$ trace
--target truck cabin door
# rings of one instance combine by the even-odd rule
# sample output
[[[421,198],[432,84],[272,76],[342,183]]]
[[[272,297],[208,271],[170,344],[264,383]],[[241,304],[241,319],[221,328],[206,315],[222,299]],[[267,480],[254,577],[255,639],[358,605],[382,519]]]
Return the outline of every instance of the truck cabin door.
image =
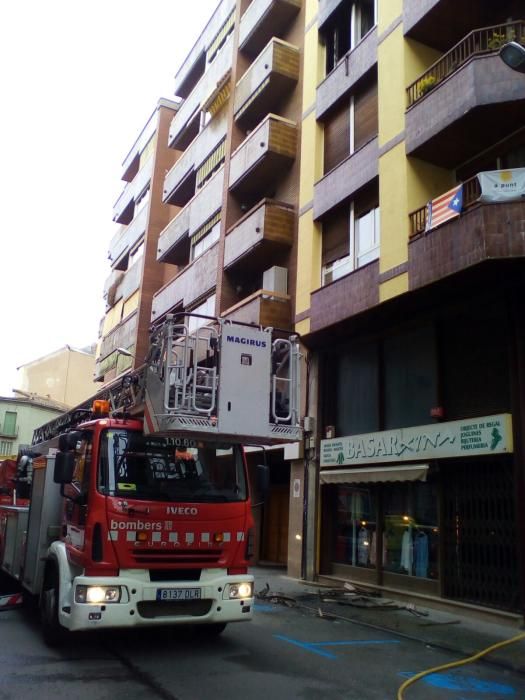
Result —
[[[85,531],[89,489],[89,483],[92,466],[92,434],[87,432],[82,434],[81,440],[77,444],[75,451],[75,466],[71,483],[64,486],[65,505],[64,512],[66,534],[66,542],[74,549],[83,551],[85,546]]]

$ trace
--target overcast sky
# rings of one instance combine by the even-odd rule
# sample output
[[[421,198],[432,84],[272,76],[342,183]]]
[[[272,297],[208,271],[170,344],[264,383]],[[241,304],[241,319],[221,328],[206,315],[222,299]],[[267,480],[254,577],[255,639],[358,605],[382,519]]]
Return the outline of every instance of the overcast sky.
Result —
[[[1,229],[0,268],[0,395],[9,396],[17,385],[17,367],[65,346],[83,347],[97,341],[99,322],[104,312],[101,290],[110,272],[107,250],[117,225],[112,222],[112,208],[123,187],[121,163],[161,97],[173,98],[173,77],[215,8],[219,0],[90,0],[15,0],[3,2],[0,9],[1,110],[2,160],[0,165]]]

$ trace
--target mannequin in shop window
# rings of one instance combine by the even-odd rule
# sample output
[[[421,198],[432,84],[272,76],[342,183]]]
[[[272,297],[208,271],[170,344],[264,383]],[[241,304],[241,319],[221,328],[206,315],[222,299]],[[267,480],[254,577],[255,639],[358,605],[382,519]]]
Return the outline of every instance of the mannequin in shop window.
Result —
[[[413,548],[412,525],[409,525],[403,534],[402,541],[401,552],[400,567],[405,573],[412,574],[413,558]]]
[[[357,561],[358,565],[364,566],[368,565],[370,545],[369,532],[365,526],[361,526],[361,527],[358,533],[358,550]]]
[[[428,536],[422,529],[416,528],[416,530],[413,545],[414,571],[415,575],[419,577],[428,577],[429,555],[429,547]]]

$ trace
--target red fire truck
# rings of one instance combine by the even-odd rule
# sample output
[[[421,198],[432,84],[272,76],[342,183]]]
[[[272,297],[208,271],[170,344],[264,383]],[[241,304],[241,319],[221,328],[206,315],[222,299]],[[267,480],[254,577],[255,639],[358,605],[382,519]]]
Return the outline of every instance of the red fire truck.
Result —
[[[299,348],[297,338],[267,329],[215,319],[198,319],[188,316],[170,317],[152,333],[150,351],[143,367],[124,374],[84,404],[52,420],[35,431],[32,448],[20,459],[16,481],[31,484],[30,505],[0,504],[0,569],[20,583],[24,591],[38,599],[44,636],[49,644],[61,643],[70,631],[107,628],[184,624],[198,624],[211,633],[220,633],[229,622],[250,620],[253,612],[253,578],[248,572],[253,523],[250,493],[263,491],[268,471],[262,466],[256,468],[250,487],[243,444],[275,444],[300,440],[299,395]]]

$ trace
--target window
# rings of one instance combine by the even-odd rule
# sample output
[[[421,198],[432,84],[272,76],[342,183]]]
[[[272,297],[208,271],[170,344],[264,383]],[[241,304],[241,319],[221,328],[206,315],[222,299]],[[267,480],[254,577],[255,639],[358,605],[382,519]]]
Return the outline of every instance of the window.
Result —
[[[16,429],[17,413],[13,411],[6,411],[4,416],[3,429],[2,431],[4,435],[11,436],[16,436]]]
[[[383,546],[385,554],[384,570],[422,578],[438,578],[438,503],[436,484],[415,482],[392,485],[384,491],[384,519]]]
[[[369,489],[346,486],[338,486],[337,491],[337,510],[335,556],[335,562],[361,567],[376,568],[376,521],[375,506],[372,494]]]
[[[13,443],[10,441],[0,441],[0,455],[3,456],[9,456],[13,454]]]
[[[327,118],[324,124],[324,170],[326,174],[378,135],[378,104],[377,81],[375,74],[368,80],[366,86],[362,87],[335,107]]]
[[[380,221],[379,206],[369,206],[362,209],[357,200],[341,207],[323,221],[323,250],[322,254],[323,270],[323,285],[328,284],[371,262],[379,258],[380,242]]]
[[[334,13],[322,32],[326,48],[326,74],[330,73],[344,56],[359,43],[364,36],[375,26],[377,14],[376,0],[358,0],[354,2],[345,0]]]

